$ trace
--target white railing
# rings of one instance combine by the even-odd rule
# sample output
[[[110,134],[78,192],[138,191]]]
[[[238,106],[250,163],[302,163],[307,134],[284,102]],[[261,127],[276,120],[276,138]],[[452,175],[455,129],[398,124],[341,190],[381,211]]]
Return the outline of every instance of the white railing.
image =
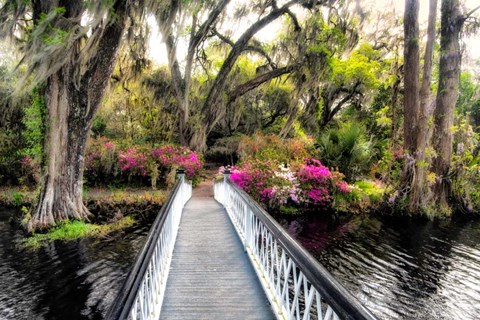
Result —
[[[367,309],[330,275],[328,271],[322,266],[295,240],[288,235],[281,226],[248,195],[230,181],[227,174],[224,181],[216,183],[214,187],[215,199],[224,205],[251,261],[274,311],[278,319],[312,320],[317,319],[375,319],[372,313]]]
[[[158,319],[159,317],[169,271],[172,254],[184,205],[190,199],[192,192],[192,184],[185,180],[184,173],[180,171],[178,180],[169,198],[162,208],[151,228],[144,246],[117,297],[107,315],[106,319],[122,319],[143,320]]]

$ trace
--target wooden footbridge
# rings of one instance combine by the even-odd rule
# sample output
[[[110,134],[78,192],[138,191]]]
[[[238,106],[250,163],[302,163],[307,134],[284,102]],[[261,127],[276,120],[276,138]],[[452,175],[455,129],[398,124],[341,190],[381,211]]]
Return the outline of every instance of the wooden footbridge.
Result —
[[[347,291],[307,252],[293,239],[253,200],[229,180],[230,173],[226,172],[225,179],[214,184],[214,197],[208,194],[192,194],[192,187],[181,172],[172,193],[153,224],[144,247],[107,315],[107,319],[183,319],[304,319],[375,319],[371,312]]]

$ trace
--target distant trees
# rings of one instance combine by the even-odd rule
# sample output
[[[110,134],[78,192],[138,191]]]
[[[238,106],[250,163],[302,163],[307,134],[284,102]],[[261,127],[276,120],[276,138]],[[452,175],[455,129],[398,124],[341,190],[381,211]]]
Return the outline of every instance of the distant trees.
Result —
[[[282,55],[282,45],[276,46],[274,50],[269,50],[254,37],[258,32],[282,16],[288,17],[287,22],[291,23],[293,32],[298,32],[303,28],[292,10],[293,6],[301,6],[305,10],[310,10],[317,15],[321,6],[333,6],[332,2],[293,0],[280,5],[277,1],[242,4],[237,8],[233,18],[239,21],[248,16],[258,15],[257,19],[246,28],[243,33],[232,39],[229,34],[234,30],[227,30],[225,34],[222,28],[226,23],[222,24],[227,17],[226,8],[230,1],[221,0],[202,3],[171,1],[157,15],[160,27],[167,46],[169,61],[169,66],[178,100],[180,141],[197,150],[205,150],[207,137],[226,114],[231,104],[244,94],[271,80],[293,72],[308,61],[303,57],[297,57],[300,62],[290,58],[287,51]],[[253,55],[264,61],[263,66],[254,77],[233,87],[230,83],[232,71],[235,70],[238,59],[245,54]],[[196,71],[206,73],[206,80],[202,87],[199,104],[194,111],[191,107],[192,102],[191,81]],[[205,70],[212,67],[213,60],[207,54],[206,46],[221,48],[224,59],[215,61],[217,65],[215,72]],[[188,49],[185,58],[179,57],[178,44],[187,37]],[[275,62],[274,57],[281,57]],[[214,42],[218,41],[222,44],[218,45]],[[193,115],[195,120],[189,121]]]

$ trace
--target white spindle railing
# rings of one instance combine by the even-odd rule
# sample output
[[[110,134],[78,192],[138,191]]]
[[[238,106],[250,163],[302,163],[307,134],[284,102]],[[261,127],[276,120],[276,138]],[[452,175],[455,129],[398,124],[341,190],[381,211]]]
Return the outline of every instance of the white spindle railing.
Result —
[[[123,287],[120,291],[119,296],[107,315],[106,319],[121,319],[144,320],[158,319],[159,317],[169,271],[171,259],[175,243],[183,208],[186,202],[190,199],[192,192],[192,187],[191,183],[186,181],[183,173],[179,173],[179,178],[169,198],[166,203],[162,208],[151,229],[144,247],[126,280]]]
[[[223,182],[217,182],[214,187],[215,199],[224,205],[251,261],[278,319],[294,319],[298,320],[323,319],[327,320],[348,319],[375,319],[371,312],[342,287],[323,267],[276,223],[261,207],[244,192],[232,183],[227,174]]]

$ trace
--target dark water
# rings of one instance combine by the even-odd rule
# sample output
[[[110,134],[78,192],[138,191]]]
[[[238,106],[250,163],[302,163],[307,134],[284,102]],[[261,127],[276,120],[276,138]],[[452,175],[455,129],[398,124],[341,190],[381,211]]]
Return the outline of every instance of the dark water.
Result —
[[[29,319],[66,319],[70,320],[81,319],[102,319],[117,293],[148,233],[148,224],[144,223],[132,227],[126,232],[119,232],[108,239],[96,240],[85,239],[68,243],[54,243],[45,248],[36,251],[19,249],[14,241],[21,237],[21,233],[9,224],[8,220],[12,212],[0,209],[0,319]]]
[[[324,218],[311,218],[292,221],[287,224],[288,229],[328,270],[375,314],[381,319],[480,319],[480,220],[459,220],[444,222],[430,222],[396,218],[355,218],[347,222],[333,223]]]

